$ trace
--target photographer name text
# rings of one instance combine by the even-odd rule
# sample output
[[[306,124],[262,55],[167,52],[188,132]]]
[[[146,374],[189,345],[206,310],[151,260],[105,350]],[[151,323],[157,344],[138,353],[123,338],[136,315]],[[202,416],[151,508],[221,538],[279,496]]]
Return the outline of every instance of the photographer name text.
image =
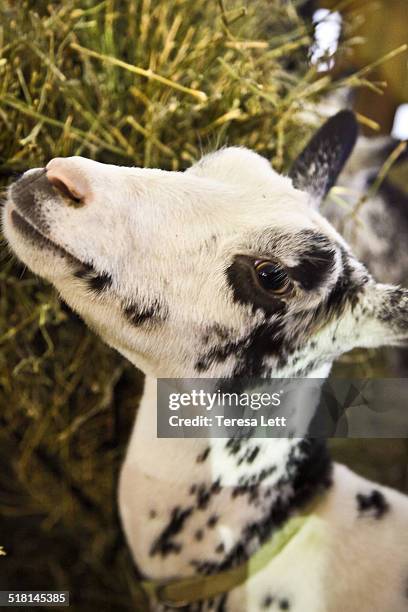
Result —
[[[173,415],[169,417],[169,425],[172,427],[210,427],[214,426],[221,427],[287,427],[286,417],[282,417],[268,418],[263,415],[259,417],[239,418],[230,418],[222,415],[218,415],[211,417],[200,415],[191,418],[185,417],[180,417],[177,415]]]

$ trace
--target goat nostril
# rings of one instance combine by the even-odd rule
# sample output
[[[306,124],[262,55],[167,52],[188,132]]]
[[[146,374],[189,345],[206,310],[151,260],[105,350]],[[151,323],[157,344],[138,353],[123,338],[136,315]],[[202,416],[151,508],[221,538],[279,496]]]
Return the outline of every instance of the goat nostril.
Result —
[[[83,205],[83,198],[70,187],[60,179],[56,177],[48,177],[48,180],[53,187],[66,199],[70,200],[70,202],[77,206]]]

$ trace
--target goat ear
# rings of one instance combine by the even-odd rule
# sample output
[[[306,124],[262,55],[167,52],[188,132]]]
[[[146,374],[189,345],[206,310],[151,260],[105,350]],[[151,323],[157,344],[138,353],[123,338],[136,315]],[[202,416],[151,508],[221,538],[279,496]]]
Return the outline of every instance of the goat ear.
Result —
[[[358,134],[358,125],[354,113],[348,110],[343,110],[327,120],[312,138],[293,164],[290,173],[294,186],[298,189],[308,192],[315,201],[319,204],[336,181],[355,144]]]
[[[353,332],[354,338],[353,345],[361,347],[376,347],[388,345],[408,344],[408,290],[396,286],[373,283],[365,293],[358,307],[360,314],[356,319]]]

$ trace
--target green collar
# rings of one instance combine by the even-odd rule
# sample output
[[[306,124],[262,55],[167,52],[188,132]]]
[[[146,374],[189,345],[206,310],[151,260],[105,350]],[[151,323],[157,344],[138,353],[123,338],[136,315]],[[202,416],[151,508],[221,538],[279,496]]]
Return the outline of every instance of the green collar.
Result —
[[[140,583],[143,593],[145,609],[148,609],[148,603],[150,599],[156,602],[171,608],[179,608],[224,594],[243,584],[246,580],[262,570],[284,549],[306,524],[311,525],[319,521],[315,515],[299,516],[289,519],[282,528],[244,563],[232,569],[208,576],[194,576],[176,580],[163,581],[147,580]]]

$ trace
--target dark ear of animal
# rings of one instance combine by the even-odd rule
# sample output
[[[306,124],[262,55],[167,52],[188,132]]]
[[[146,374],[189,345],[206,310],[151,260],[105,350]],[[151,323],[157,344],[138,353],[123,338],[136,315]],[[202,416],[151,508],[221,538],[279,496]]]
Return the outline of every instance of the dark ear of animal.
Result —
[[[296,188],[307,192],[312,196],[314,201],[319,204],[336,181],[355,144],[358,134],[358,125],[354,113],[348,110],[343,110],[327,120],[311,139],[295,161],[289,174]]]

